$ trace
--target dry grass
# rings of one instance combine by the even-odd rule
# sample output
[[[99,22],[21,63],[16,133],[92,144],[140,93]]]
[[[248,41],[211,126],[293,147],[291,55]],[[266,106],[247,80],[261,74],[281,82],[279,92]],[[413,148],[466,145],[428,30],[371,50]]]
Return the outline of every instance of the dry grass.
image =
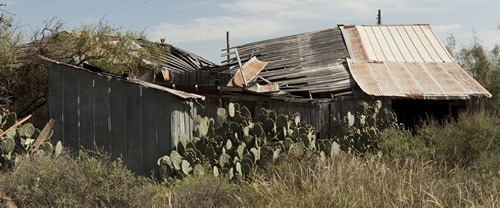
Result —
[[[441,164],[420,160],[409,159],[404,161],[396,160],[386,163],[375,160],[366,160],[358,157],[343,155],[323,161],[316,159],[300,162],[284,163],[266,172],[256,174],[255,181],[251,184],[252,190],[258,193],[255,202],[256,207],[266,206],[279,207],[465,207],[475,207],[479,206],[490,207],[495,207],[499,204],[500,196],[498,190],[498,184],[490,184],[486,187],[482,184],[468,178],[465,171],[457,168],[450,170]]]
[[[110,162],[106,155],[82,156],[74,158],[66,154],[59,157],[46,157],[26,159],[14,170],[0,172],[0,207],[13,203],[20,207],[496,207],[500,205],[499,132],[500,119],[497,115],[462,115],[458,121],[439,126],[435,123],[426,124],[415,134],[405,132],[387,131],[381,143],[381,149],[388,153],[382,158],[374,157],[370,159],[349,155],[339,155],[323,160],[316,157],[298,159],[294,157],[285,155],[280,162],[255,169],[248,181],[232,182],[225,178],[216,178],[212,176],[189,177],[173,182],[159,182],[135,176],[119,162]],[[422,143],[417,139],[423,139],[428,143]]]
[[[300,161],[292,159],[268,166],[253,173],[251,181],[235,183],[225,178],[216,178],[212,176],[190,177],[171,183],[160,183],[135,176],[118,164],[108,165],[103,161],[90,158],[75,160],[67,157],[34,159],[24,162],[16,171],[0,173],[0,196],[9,198],[20,207],[48,207],[52,206],[96,207],[498,207],[500,199],[498,180],[487,183],[475,180],[471,172],[462,168],[449,168],[442,164],[422,159],[393,160],[389,162],[377,159],[370,160],[348,155],[339,155],[322,162],[318,157]],[[3,200],[3,206],[7,206],[7,201]]]

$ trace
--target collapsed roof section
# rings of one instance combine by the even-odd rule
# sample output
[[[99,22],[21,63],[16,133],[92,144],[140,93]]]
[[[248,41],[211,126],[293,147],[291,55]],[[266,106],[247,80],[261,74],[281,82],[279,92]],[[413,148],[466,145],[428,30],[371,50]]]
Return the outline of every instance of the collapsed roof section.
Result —
[[[176,74],[185,72],[216,67],[216,64],[202,57],[195,54],[168,44],[151,42],[143,39],[139,39],[135,42],[140,46],[146,48],[151,44],[157,44],[161,46],[170,49],[165,53],[161,57],[161,63],[162,73],[165,80],[170,80],[170,73]]]
[[[266,86],[270,89],[260,87],[261,91],[276,90],[278,87],[280,91],[300,96],[313,98],[316,93],[327,93],[332,96],[352,93],[356,85],[347,68],[346,58],[348,57],[348,52],[343,40],[341,32],[338,28],[306,33],[273,39],[256,42],[238,46],[231,48],[232,53],[221,54],[223,56],[232,55],[226,60],[222,62],[231,69],[223,72],[234,74],[233,79],[238,79],[239,68],[246,66],[241,66],[241,62],[245,63],[255,58],[268,64],[257,73],[251,72],[260,78],[255,81]]]
[[[365,95],[421,99],[434,99],[444,100],[468,99],[472,96],[477,97],[491,97],[492,95],[454,61],[450,54],[432,31],[429,25],[417,25],[402,25],[340,26],[336,28],[261,41],[242,45],[231,48],[232,52],[221,55],[231,55],[223,63],[230,68],[226,72],[234,75],[228,86],[235,85],[249,89],[248,85],[263,83],[269,86],[276,85],[280,92],[310,98],[322,98],[326,95],[332,96],[357,94],[361,91]],[[246,64],[240,64],[254,62],[256,58],[266,64],[256,70]],[[257,92],[270,92],[277,89],[262,88]]]
[[[96,42],[101,42],[117,44],[124,40],[128,41],[132,44],[126,44],[125,51],[130,56],[126,59],[132,59],[133,62],[141,62],[146,65],[138,70],[136,77],[153,76],[148,70],[152,65],[160,67],[164,80],[170,80],[172,75],[190,71],[212,68],[218,65],[202,57],[169,44],[154,42],[143,39],[137,39],[128,37],[124,38],[117,36],[104,36],[106,40],[103,40],[96,36],[91,35],[87,40],[92,40]],[[37,40],[21,45],[19,48],[18,56],[22,59],[31,59],[30,55],[42,55],[66,63],[74,65],[89,67],[95,70],[99,71],[98,67],[90,65],[88,60],[104,58],[108,56],[102,52],[109,49],[99,48],[106,45],[91,43],[88,47],[88,51],[78,51],[78,54],[70,48],[71,44],[75,44],[75,40],[79,41],[79,33],[64,31],[60,31]],[[121,59],[111,60],[113,63],[120,64],[126,63],[132,60],[125,60]],[[137,50],[142,48],[152,53],[138,53]],[[156,57],[150,57],[153,53]],[[149,81],[154,80],[143,79]]]

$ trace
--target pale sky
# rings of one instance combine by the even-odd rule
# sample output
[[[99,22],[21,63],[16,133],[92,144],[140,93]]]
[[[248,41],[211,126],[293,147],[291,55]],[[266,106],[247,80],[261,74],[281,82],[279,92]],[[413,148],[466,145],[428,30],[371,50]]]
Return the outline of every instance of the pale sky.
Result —
[[[159,0],[5,0],[0,2],[8,5],[3,9],[15,15],[15,19],[21,23],[23,29],[29,32],[41,28],[45,21],[55,18],[63,22],[67,30],[77,28],[83,24],[96,24],[102,18],[109,24],[124,30],[145,31],[150,40],[158,41],[163,37],[171,44],[202,56],[218,64],[222,61],[221,50],[226,47],[226,31],[230,32],[230,41],[232,46],[256,41],[335,27],[339,24],[351,25],[356,24],[368,25],[376,24],[377,9],[382,9],[382,24],[430,24],[434,31],[443,43],[451,33],[457,40],[457,46],[470,44],[475,33],[484,45],[491,47],[500,41],[500,0],[299,0],[233,0],[229,1]]]

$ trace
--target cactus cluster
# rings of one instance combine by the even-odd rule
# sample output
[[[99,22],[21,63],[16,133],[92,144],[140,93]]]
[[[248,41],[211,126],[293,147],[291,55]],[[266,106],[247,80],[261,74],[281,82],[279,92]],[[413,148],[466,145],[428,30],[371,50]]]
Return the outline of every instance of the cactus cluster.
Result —
[[[377,100],[371,105],[365,102],[362,102],[358,105],[360,110],[353,115],[350,111],[346,116],[341,117],[340,114],[335,112],[335,108],[332,108],[332,133],[337,141],[341,144],[343,150],[352,150],[362,154],[363,153],[377,150],[376,145],[383,129],[390,128],[402,128],[398,124],[396,114],[383,107],[381,101]]]
[[[376,101],[372,106],[365,102],[360,103],[360,110],[354,114],[350,112],[342,117],[332,109],[333,114],[332,119],[333,138],[317,138],[313,127],[301,121],[299,113],[278,114],[273,110],[261,109],[253,116],[249,109],[236,103],[230,103],[227,108],[218,108],[216,119],[199,116],[195,118],[196,126],[193,139],[181,134],[178,143],[170,154],[162,157],[158,161],[162,175],[168,178],[181,178],[190,174],[199,175],[204,174],[227,175],[232,179],[244,179],[248,177],[252,169],[259,165],[276,161],[284,154],[299,158],[313,155],[317,155],[323,158],[334,155],[340,154],[341,150],[353,150],[359,153],[375,150],[377,142],[383,129],[388,128],[399,127],[396,122],[396,115],[392,112],[383,108],[380,101]]]
[[[40,130],[36,128],[30,123],[25,123],[21,125],[16,125],[17,119],[18,119],[16,113],[4,111],[0,113],[0,135],[0,169],[11,168],[18,164],[24,155],[30,153],[38,155],[44,155],[54,152],[55,148],[48,142],[41,143],[36,152],[32,152],[35,141],[40,134]],[[59,153],[62,147],[59,142],[56,151]]]
[[[312,153],[322,148],[329,151],[328,156],[334,144],[330,143],[321,143],[321,147],[317,142],[314,128],[300,121],[300,114],[277,114],[274,110],[260,109],[254,119],[249,109],[236,103],[230,103],[227,108],[218,108],[216,119],[198,116],[195,120],[196,126],[193,138],[189,141],[182,135],[172,152],[168,155],[161,157],[158,161],[162,175],[171,178],[180,178],[192,174],[205,174],[209,172],[217,176],[221,174],[227,175],[232,179],[246,179],[253,168],[260,164],[276,161],[284,152],[299,157],[307,153]]]

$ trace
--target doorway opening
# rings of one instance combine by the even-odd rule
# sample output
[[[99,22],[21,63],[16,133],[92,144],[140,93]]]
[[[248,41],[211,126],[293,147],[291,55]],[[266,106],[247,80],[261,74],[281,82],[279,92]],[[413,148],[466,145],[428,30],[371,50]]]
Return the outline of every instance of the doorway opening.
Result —
[[[445,119],[456,119],[461,111],[466,110],[466,104],[465,100],[424,100],[402,99],[393,99],[392,102],[392,108],[397,115],[398,122],[403,124],[407,127],[414,129],[415,126],[421,124],[421,122],[429,118],[433,118],[441,122],[445,121]]]

